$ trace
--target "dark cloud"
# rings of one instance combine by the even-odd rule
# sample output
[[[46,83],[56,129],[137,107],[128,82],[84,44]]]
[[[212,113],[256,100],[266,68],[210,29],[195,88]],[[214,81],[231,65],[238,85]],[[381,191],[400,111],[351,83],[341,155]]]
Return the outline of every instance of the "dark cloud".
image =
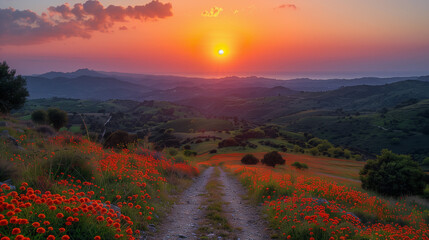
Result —
[[[0,45],[19,45],[39,43],[55,39],[63,39],[73,37],[90,38],[93,32],[107,32],[113,27],[116,22],[124,22],[130,19],[137,19],[143,21],[160,19],[172,16],[172,7],[171,3],[164,3],[154,0],[145,5],[123,7],[111,5],[105,8],[98,0],[89,0],[82,4],[76,4],[72,7],[67,4],[54,7],[49,7],[48,11],[39,15],[29,10],[17,10],[12,8],[4,9],[0,9]]]
[[[291,9],[295,10],[297,9],[296,5],[292,4],[283,4],[279,6],[275,9]]]

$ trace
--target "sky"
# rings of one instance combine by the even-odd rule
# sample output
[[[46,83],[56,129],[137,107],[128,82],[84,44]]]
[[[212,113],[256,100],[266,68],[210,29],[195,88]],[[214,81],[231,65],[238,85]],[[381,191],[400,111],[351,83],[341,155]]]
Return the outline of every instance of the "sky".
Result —
[[[5,61],[20,74],[36,74],[51,71],[74,71],[80,68],[121,72],[209,76],[238,75],[242,76],[251,75],[287,77],[315,77],[404,76],[429,74],[429,1],[425,0],[346,0],[207,0],[203,1],[189,0],[67,0],[0,0],[0,61]]]

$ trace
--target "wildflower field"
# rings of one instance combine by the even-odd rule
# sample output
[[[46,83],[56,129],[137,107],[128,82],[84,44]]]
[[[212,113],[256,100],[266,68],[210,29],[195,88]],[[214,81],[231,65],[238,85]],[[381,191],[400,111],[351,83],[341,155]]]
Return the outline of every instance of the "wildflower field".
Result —
[[[238,176],[241,181],[249,190],[250,197],[258,202],[262,202],[272,228],[280,234],[276,237],[282,239],[412,239],[429,239],[429,212],[419,205],[411,203],[404,198],[396,199],[387,199],[367,192],[345,180],[340,183],[333,178],[325,177],[304,171],[296,170],[289,165],[300,157],[296,154],[292,161],[285,156],[287,165],[274,168],[261,165],[243,165],[238,162],[244,154],[227,154],[214,156],[211,160],[201,162],[202,165],[209,164],[221,165],[226,169]],[[309,162],[310,170],[313,165]]]
[[[199,171],[185,163],[175,163],[147,150],[136,147],[130,150],[115,151],[103,149],[99,144],[71,135],[62,135],[46,139],[40,138],[31,133],[19,135],[19,143],[25,150],[10,148],[6,142],[2,143],[0,151],[3,163],[8,165],[6,175],[9,174],[13,184],[2,184],[0,191],[0,239],[63,239],[139,239],[141,232],[147,230],[148,224],[157,222],[171,199],[167,196],[191,180]]]

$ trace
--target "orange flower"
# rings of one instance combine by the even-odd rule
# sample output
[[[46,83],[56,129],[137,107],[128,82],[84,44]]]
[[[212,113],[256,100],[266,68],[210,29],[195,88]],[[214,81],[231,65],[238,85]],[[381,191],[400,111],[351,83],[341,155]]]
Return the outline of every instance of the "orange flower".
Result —
[[[68,240],[71,238],[67,235],[64,235],[64,237],[63,235],[61,239],[64,240]]]
[[[59,228],[60,233],[61,232],[64,232],[65,230],[65,228]]]
[[[49,235],[47,238],[47,240],[55,240],[56,239],[54,235]]]
[[[10,240],[10,238],[8,237],[2,237],[0,240]]]
[[[20,228],[14,228],[12,231],[12,235],[15,235],[21,233],[21,232]]]
[[[149,216],[148,215],[147,220],[151,220],[152,218],[153,217]]]
[[[43,214],[39,214],[38,217],[42,219],[44,219],[46,216]]]
[[[35,222],[31,225],[36,228],[40,227],[40,223],[39,222]]]
[[[39,227],[36,232],[40,234],[42,234],[46,232],[46,230],[44,228],[40,227]]]
[[[94,240],[101,240],[101,237],[100,236],[96,236],[95,238],[94,236]]]
[[[55,216],[58,218],[63,218],[65,216],[61,213],[59,213]]]
[[[2,219],[1,221],[0,219],[0,226],[3,226],[8,225],[8,221],[6,219]]]

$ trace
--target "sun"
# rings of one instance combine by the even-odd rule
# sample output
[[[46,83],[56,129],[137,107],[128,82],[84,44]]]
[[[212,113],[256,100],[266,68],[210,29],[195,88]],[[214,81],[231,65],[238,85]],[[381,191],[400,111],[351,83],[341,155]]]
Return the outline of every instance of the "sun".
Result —
[[[223,49],[219,49],[218,52],[219,55],[223,55],[224,54],[224,50]]]

